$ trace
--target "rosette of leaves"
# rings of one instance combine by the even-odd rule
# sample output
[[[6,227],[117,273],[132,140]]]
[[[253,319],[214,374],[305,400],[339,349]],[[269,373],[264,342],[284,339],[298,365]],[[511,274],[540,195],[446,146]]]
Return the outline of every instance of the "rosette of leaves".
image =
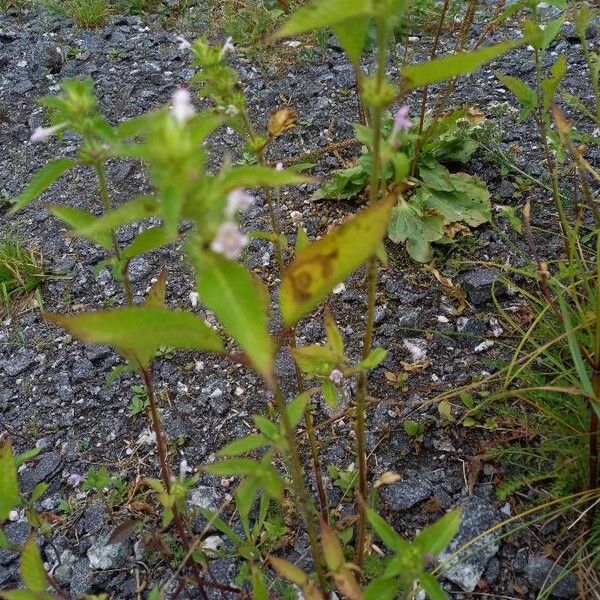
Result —
[[[461,172],[451,173],[445,165],[467,162],[479,146],[474,136],[482,119],[477,111],[459,108],[446,116],[425,124],[422,136],[422,148],[415,171],[415,177],[406,177],[406,165],[414,160],[416,152],[416,136],[413,129],[400,137],[399,144],[387,143],[383,173],[388,185],[388,192],[397,198],[397,204],[393,210],[388,232],[390,239],[397,243],[405,243],[409,254],[415,261],[428,262],[433,256],[432,243],[449,243],[456,234],[490,221],[491,216],[490,195],[485,185],[478,177]],[[359,195],[368,185],[372,159],[371,153],[366,149],[352,168],[335,171],[331,179],[315,192],[312,199],[347,199]],[[372,134],[370,129],[361,125],[355,125],[356,138],[367,148],[371,146]],[[391,135],[393,120],[389,114],[383,128],[385,135]]]

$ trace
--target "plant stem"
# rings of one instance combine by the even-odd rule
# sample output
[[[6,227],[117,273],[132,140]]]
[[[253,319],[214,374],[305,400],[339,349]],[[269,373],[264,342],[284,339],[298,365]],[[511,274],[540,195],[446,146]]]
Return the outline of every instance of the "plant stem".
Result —
[[[366,508],[368,493],[365,431],[366,401],[368,390],[368,382],[367,375],[364,371],[359,374],[356,403],[355,432],[357,448],[358,482],[357,498],[358,510],[357,534],[356,538],[354,562],[360,569],[363,563],[366,532]],[[380,156],[381,136],[382,106],[378,103],[373,109],[372,117],[373,137],[373,145],[372,152],[373,156],[370,180],[370,202],[374,203],[378,199],[380,190],[381,154]],[[375,298],[377,285],[377,257],[371,257],[368,263],[367,270],[368,304],[362,354],[363,359],[367,357],[371,350],[373,337]],[[379,20],[377,24],[378,30],[378,49],[376,83],[376,93],[381,91],[385,75],[387,42],[387,28],[385,22]]]
[[[284,397],[278,384],[273,390],[275,406],[280,415],[288,448],[292,482],[295,494],[303,510],[311,552],[320,587],[323,593],[327,594],[327,585],[323,568],[323,558],[318,542],[317,531],[314,519],[315,512],[309,498],[297,446]]]
[[[415,175],[423,144],[422,140],[422,136],[428,96],[428,86],[424,86],[422,94],[422,97],[416,146],[415,151],[415,156],[411,168],[411,175]],[[434,38],[430,55],[430,60],[433,60],[436,56],[440,38],[449,4],[449,0],[444,0]]]
[[[100,195],[104,212],[110,212],[111,206],[105,167],[103,162],[96,162],[94,166],[98,179]],[[121,272],[127,304],[132,306],[133,302],[133,297],[132,288],[128,273],[128,260],[121,266]],[[121,263],[121,255],[117,239],[115,230],[111,229],[110,233],[114,252],[118,262]]]
[[[544,152],[548,172],[550,176],[551,180],[552,193],[554,202],[558,215],[564,242],[567,259],[571,261],[574,257],[571,237],[569,227],[560,193],[556,165],[549,147],[547,137],[547,126],[543,112],[543,100],[542,85],[540,63],[540,52],[536,48],[535,56],[536,90],[538,105],[536,113],[536,118]]]

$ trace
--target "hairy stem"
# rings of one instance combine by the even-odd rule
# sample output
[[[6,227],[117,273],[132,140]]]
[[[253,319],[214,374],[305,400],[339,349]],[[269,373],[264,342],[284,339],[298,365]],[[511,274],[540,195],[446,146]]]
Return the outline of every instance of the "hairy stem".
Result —
[[[133,298],[132,288],[128,273],[128,261],[122,263],[120,250],[117,239],[115,230],[111,229],[110,233],[114,252],[116,258],[122,265],[121,272],[127,304],[132,306]],[[105,167],[103,162],[96,162],[94,166],[97,175],[102,206],[105,213],[111,210],[111,206]]]
[[[357,449],[358,479],[357,501],[359,517],[357,524],[357,532],[355,548],[355,563],[360,569],[363,563],[366,532],[366,509],[368,494],[365,425],[368,384],[366,372],[361,372],[359,376],[356,403],[355,430]],[[380,152],[381,142],[382,106],[378,103],[372,110],[373,144],[372,153],[373,157],[370,178],[370,203],[378,200],[380,189],[381,157]],[[368,304],[362,354],[363,358],[367,357],[371,350],[373,335],[375,300],[377,281],[377,260],[375,256],[369,260],[367,270]],[[385,22],[379,21],[377,25],[378,29],[378,49],[376,83],[376,93],[381,91],[385,75],[387,42],[387,28]]]
[[[278,384],[273,391],[275,406],[280,415],[288,448],[291,477],[295,495],[303,510],[311,552],[320,587],[325,595],[327,591],[327,585],[323,568],[323,557],[318,542],[317,530],[315,522],[315,511],[310,501],[299,456],[298,448],[283,395]]]

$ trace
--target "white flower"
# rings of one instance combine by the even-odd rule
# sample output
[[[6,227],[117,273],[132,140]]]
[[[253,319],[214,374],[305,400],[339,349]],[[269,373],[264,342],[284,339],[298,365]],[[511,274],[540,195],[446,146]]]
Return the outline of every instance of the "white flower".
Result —
[[[232,222],[224,222],[219,228],[215,237],[211,243],[210,247],[213,252],[220,254],[231,260],[237,259],[240,255],[243,249],[248,242],[248,238],[239,231],[237,225]]]
[[[276,165],[275,169],[278,171],[282,171],[284,168],[284,166],[282,162],[278,162]]]
[[[176,40],[179,42],[179,48],[180,50],[184,50],[191,49],[192,45],[185,37],[181,36],[177,36]]]
[[[298,211],[291,211],[289,216],[291,217],[292,223],[296,226],[300,225],[300,224],[302,220],[302,214]]]
[[[330,374],[329,378],[334,384],[339,385],[342,381],[344,377],[343,373],[338,369],[333,369]]]
[[[33,142],[45,142],[53,135],[57,132],[64,128],[67,124],[59,124],[59,125],[48,127],[37,127],[31,136],[30,140]]]
[[[173,93],[172,100],[171,112],[175,120],[179,123],[183,123],[193,117],[196,112],[191,101],[191,94],[187,89],[179,88]]]
[[[193,468],[190,467],[186,459],[184,457],[180,462],[179,469],[180,479],[184,479],[187,475],[188,474],[193,472]]]
[[[223,44],[222,52],[225,53],[229,51],[233,53],[234,51],[235,53],[235,46],[234,46],[232,37],[228,37],[226,40],[224,46]]]
[[[227,197],[226,213],[230,216],[234,215],[237,212],[242,212],[248,209],[255,201],[254,197],[242,189],[236,188],[229,193]]]

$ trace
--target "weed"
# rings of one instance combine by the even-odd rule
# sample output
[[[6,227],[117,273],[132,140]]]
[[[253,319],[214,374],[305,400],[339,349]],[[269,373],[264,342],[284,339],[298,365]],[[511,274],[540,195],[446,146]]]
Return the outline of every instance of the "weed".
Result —
[[[45,7],[49,10],[72,18],[77,25],[84,28],[97,28],[104,25],[112,11],[112,8],[109,0],[42,0]]]
[[[20,241],[14,238],[10,238],[0,242],[0,302],[5,308],[13,300],[36,289],[46,276],[39,255],[33,250],[25,248]]]

